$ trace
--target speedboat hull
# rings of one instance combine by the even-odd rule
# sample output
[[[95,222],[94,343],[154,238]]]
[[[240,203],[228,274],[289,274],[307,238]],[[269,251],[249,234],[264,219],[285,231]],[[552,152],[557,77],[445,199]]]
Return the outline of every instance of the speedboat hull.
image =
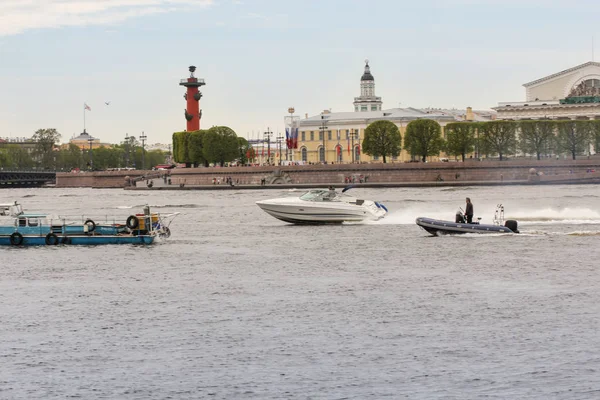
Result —
[[[270,215],[278,219],[289,223],[302,224],[327,224],[349,222],[358,222],[368,220],[376,220],[385,216],[385,211],[369,210],[361,208],[350,209],[314,207],[303,205],[286,205],[269,203],[268,201],[260,201],[256,203],[261,209]]]
[[[416,218],[416,224],[432,235],[453,234],[457,234],[476,233],[480,234],[493,233],[519,233],[517,229],[516,221],[510,220],[505,221],[507,226],[485,224],[473,223],[458,223],[451,221],[439,220],[423,217]],[[509,225],[514,228],[510,230]]]
[[[308,193],[316,193],[314,201],[310,195],[311,200],[304,200],[305,196],[298,197],[280,198],[258,201],[256,203],[261,209],[270,215],[278,219],[289,223],[298,224],[337,224],[345,222],[359,222],[369,220],[377,220],[383,217],[387,214],[387,209],[379,203],[368,200],[362,200],[347,196],[336,196],[329,198],[325,196],[318,196],[323,192],[316,190]]]

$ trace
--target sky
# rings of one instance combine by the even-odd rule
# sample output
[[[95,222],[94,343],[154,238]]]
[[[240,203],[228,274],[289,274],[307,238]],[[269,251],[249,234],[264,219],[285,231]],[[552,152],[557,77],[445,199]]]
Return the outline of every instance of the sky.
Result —
[[[376,95],[382,97],[384,108],[417,107],[489,109],[504,101],[525,101],[525,90],[522,84],[595,59],[600,62],[600,3],[596,0],[418,0],[45,0],[0,0],[0,137],[31,137],[37,129],[56,128],[66,143],[85,129],[93,136],[107,143],[120,143],[126,136],[146,134],[148,143],[170,143],[172,132],[186,130],[184,90],[178,81],[189,76],[188,66],[196,65],[196,77],[204,78],[201,129],[224,124],[245,138],[257,138],[268,129],[276,133],[284,133],[284,117],[292,106],[301,117],[316,115],[327,108],[334,112],[353,111],[353,98],[360,95],[360,78],[367,58],[375,79]],[[84,103],[92,109],[84,113]]]

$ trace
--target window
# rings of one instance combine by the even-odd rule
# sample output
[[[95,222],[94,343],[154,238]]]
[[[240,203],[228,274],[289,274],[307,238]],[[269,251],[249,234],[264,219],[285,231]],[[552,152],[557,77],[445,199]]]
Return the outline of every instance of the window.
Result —
[[[350,130],[346,130],[346,134],[345,139],[348,140],[350,136]]]
[[[310,131],[310,141],[314,141],[314,132],[312,131]]]
[[[323,147],[320,147],[319,150],[319,160],[320,162],[324,162],[325,160],[325,152]]]
[[[379,161],[379,156],[373,156],[373,161]]]
[[[304,141],[302,142],[306,141],[305,136],[305,131],[302,131],[301,134],[301,141]]]
[[[368,111],[368,107],[366,106],[361,106],[361,111]]]
[[[302,147],[301,152],[301,158],[303,162],[307,162],[307,151],[306,147]]]
[[[355,106],[355,112],[358,112],[358,106]]]
[[[377,106],[376,105],[372,105],[371,107],[371,111],[377,111]]]
[[[323,132],[325,131],[321,130],[319,132],[319,141],[322,141],[323,139]]]
[[[332,131],[330,130],[329,129],[327,139],[330,140],[332,140]]]
[[[355,154],[354,160],[357,162],[361,161],[360,160],[360,148],[357,146],[355,146],[354,149],[354,156]]]

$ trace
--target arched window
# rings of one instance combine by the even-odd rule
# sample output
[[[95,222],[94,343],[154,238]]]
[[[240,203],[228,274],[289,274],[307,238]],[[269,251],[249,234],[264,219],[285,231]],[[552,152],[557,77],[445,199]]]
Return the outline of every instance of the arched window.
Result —
[[[324,162],[325,160],[325,151],[324,147],[320,147],[319,150],[319,160],[320,162]]]
[[[354,158],[355,162],[359,162],[360,160],[360,148],[359,146],[355,146],[354,149],[354,153],[355,157]]]
[[[584,84],[586,88],[600,88],[600,80],[598,79],[589,79],[584,81]]]
[[[307,151],[306,147],[302,147],[301,150],[301,158],[303,162],[307,162]]]

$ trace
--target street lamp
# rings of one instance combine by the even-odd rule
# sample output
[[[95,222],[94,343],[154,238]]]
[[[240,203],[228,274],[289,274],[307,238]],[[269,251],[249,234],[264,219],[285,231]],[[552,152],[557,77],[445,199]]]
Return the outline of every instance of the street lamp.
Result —
[[[92,147],[94,139],[91,135],[90,136],[88,139],[88,140],[90,147],[89,154],[90,152],[90,170],[93,171],[93,152]]]
[[[124,146],[125,154],[125,168],[128,168],[129,162],[129,145],[130,139],[128,135],[128,133],[126,133]]]
[[[273,133],[268,127],[267,130],[267,131],[263,133],[263,147],[266,140],[267,144],[267,159],[269,166],[271,162],[270,159],[270,139]]]
[[[322,141],[323,154],[323,158],[322,162],[325,164],[326,164],[326,160],[325,141],[325,131],[328,127],[325,124],[325,117],[326,116],[322,115],[321,116],[322,123],[320,128]]]
[[[279,134],[276,139],[277,139],[278,148],[279,152],[279,164],[281,167],[282,161],[282,159],[281,146],[284,139],[284,137],[280,134]],[[287,161],[287,156],[286,159]]]
[[[140,139],[142,143],[142,170],[145,170],[145,148],[144,144],[147,137],[144,133],[143,131],[141,136],[140,134]]]
[[[355,163],[355,153],[354,142],[356,133],[355,133],[354,129],[351,129],[349,132],[351,140],[352,146],[351,144],[352,156],[352,163]]]
[[[293,154],[294,138],[294,124],[293,113],[295,112],[295,108],[294,107],[290,107],[289,106],[288,111],[290,114],[290,133],[289,142],[287,143],[286,150],[286,160],[289,160],[288,156]]]

